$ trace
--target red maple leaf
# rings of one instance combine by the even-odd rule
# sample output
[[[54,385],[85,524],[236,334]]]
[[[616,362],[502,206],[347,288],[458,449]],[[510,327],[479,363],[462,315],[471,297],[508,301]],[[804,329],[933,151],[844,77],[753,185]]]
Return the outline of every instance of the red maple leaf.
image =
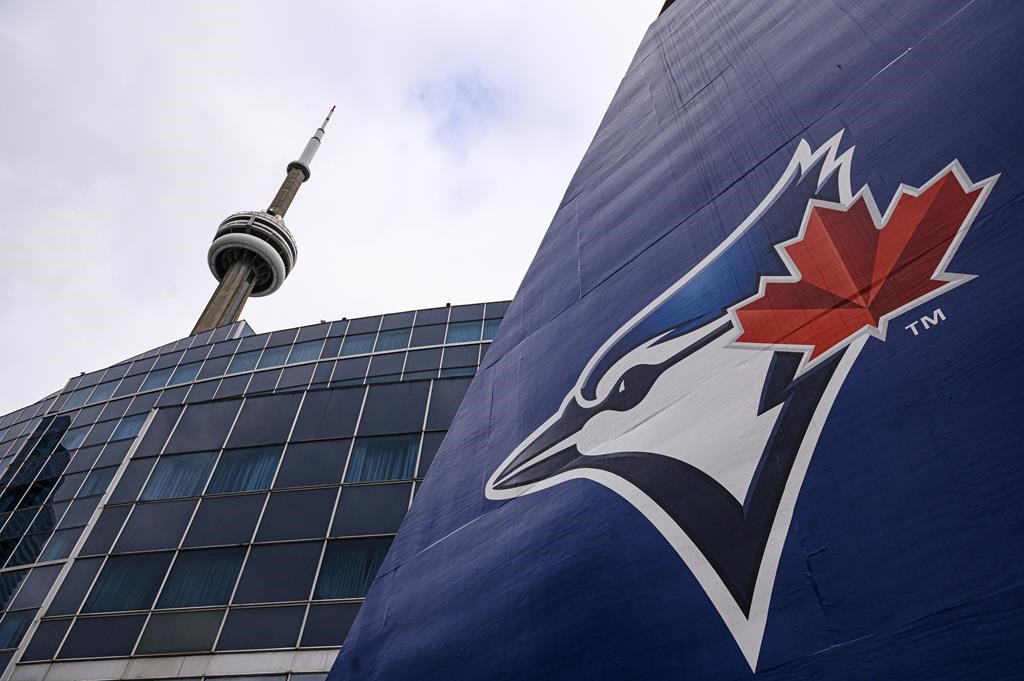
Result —
[[[951,168],[932,182],[919,195],[901,194],[886,223],[877,228],[865,196],[860,196],[847,208],[816,205],[808,212],[804,238],[784,247],[795,268],[793,281],[768,281],[761,296],[733,310],[743,330],[736,342],[766,345],[802,346],[810,348],[811,361],[868,327],[878,328],[882,318],[951,284],[949,278],[935,280],[941,262],[955,246],[954,242],[976,202],[983,199],[984,186],[966,192]]]

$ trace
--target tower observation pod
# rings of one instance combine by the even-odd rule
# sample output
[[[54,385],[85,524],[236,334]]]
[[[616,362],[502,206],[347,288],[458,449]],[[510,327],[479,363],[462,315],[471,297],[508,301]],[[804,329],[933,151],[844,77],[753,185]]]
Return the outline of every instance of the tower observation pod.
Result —
[[[324,121],[307,143],[299,158],[288,164],[286,177],[267,210],[241,212],[230,215],[220,224],[208,252],[208,265],[219,283],[192,331],[193,335],[236,321],[250,296],[266,296],[280,288],[294,266],[298,256],[296,240],[284,224],[284,217],[300,187],[310,176],[310,165],[320,145],[327,125],[334,111],[333,106]]]

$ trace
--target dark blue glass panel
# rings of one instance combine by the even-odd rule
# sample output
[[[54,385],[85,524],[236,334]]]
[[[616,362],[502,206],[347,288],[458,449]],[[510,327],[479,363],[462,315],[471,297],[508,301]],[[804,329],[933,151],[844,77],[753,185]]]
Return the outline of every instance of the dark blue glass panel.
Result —
[[[282,450],[282,446],[271,446],[229,450],[225,450],[222,454],[207,491],[208,494],[261,490],[269,488]]]
[[[152,500],[197,495],[201,493],[215,461],[216,454],[212,452],[201,452],[199,453],[165,457],[160,459],[142,495],[142,500]]]
[[[407,479],[413,476],[420,435],[408,435],[373,437],[356,439],[349,466],[345,478],[346,482],[362,482]]]
[[[287,359],[289,351],[289,346],[282,346],[278,347],[268,348],[262,354],[256,368],[266,368],[278,366],[285,363]]]
[[[25,610],[14,612],[8,612],[0,623],[0,648],[13,648],[19,645],[35,614],[36,610]]]
[[[356,335],[346,336],[340,354],[343,356],[368,353],[373,350],[376,333],[369,333]]]
[[[449,323],[445,343],[454,343],[478,341],[481,339],[482,327],[482,323],[478,321],[471,322]]]
[[[101,612],[148,609],[152,605],[171,559],[172,553],[149,553],[123,556],[113,556],[108,559],[95,583],[83,608],[83,612]]]
[[[314,595],[315,599],[352,598],[365,596],[391,544],[392,538],[369,538],[361,539],[333,540],[329,542],[324,555],[321,569]]]
[[[179,552],[157,604],[157,608],[168,608],[213,605],[228,603],[247,551],[244,547]]]
[[[403,349],[407,347],[409,343],[410,333],[411,329],[406,328],[379,332],[374,350],[378,352],[392,350]]]
[[[321,349],[323,345],[323,340],[315,340],[297,344],[293,346],[287,360],[290,364],[315,360],[320,358]]]
[[[256,351],[246,352],[234,355],[228,368],[228,373],[233,373],[251,371],[256,368],[260,355],[260,351]]]

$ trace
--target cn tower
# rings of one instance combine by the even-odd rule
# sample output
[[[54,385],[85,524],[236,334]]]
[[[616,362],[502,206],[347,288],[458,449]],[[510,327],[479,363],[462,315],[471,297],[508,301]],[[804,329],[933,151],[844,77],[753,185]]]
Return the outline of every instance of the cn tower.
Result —
[[[285,225],[284,217],[300,187],[311,176],[310,165],[319,147],[327,125],[334,111],[333,106],[322,124],[310,139],[298,159],[288,164],[286,177],[267,210],[241,212],[230,215],[220,224],[208,252],[208,265],[219,283],[192,331],[193,335],[236,321],[250,296],[266,296],[278,289],[294,267],[298,254],[295,239]]]

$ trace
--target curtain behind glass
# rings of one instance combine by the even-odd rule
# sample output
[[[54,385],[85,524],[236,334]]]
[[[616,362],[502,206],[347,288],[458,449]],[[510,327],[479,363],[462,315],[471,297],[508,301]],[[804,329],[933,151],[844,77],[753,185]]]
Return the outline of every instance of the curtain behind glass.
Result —
[[[370,539],[342,540],[329,542],[324,555],[323,563],[315,592],[315,599],[342,598],[351,598],[365,596],[384,558],[391,543],[391,538],[374,538]]]
[[[242,547],[184,552],[179,554],[158,601],[157,608],[166,608],[226,604],[229,599],[243,561],[246,549]]]
[[[420,436],[416,434],[410,435],[379,437],[357,439],[354,448],[350,465],[346,475],[346,482],[360,482],[407,479],[412,477]]]
[[[219,493],[260,490],[269,488],[282,450],[280,446],[224,450],[209,486],[208,493]]]
[[[153,602],[170,560],[170,554],[136,554],[138,555],[115,556],[108,559],[90,593],[82,612],[95,612],[148,609]]]
[[[142,495],[142,500],[152,500],[196,495],[200,494],[215,460],[215,452],[202,452],[198,453],[166,457],[160,459]]]

